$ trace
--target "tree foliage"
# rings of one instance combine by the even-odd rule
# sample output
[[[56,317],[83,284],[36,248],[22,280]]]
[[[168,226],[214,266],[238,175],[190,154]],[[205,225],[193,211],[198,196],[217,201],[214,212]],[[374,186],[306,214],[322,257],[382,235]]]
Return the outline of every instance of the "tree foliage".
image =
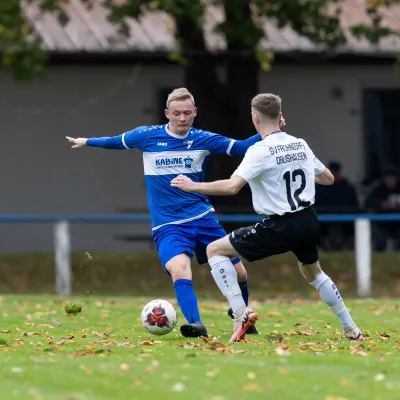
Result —
[[[342,0],[304,0],[300,1],[286,0],[163,0],[127,0],[123,2],[114,0],[83,0],[89,9],[95,1],[100,1],[110,10],[109,19],[119,26],[121,33],[128,34],[129,30],[126,20],[128,17],[137,18],[146,11],[156,9],[168,13],[176,22],[175,36],[179,51],[170,55],[171,59],[186,65],[197,55],[207,52],[202,26],[206,3],[222,7],[227,18],[215,28],[226,38],[228,54],[252,54],[264,69],[268,68],[272,59],[272,54],[261,50],[260,39],[265,35],[260,24],[263,17],[274,19],[280,28],[289,26],[296,32],[309,39],[314,43],[323,45],[332,50],[346,43],[346,37],[339,21],[342,8]],[[17,79],[31,79],[42,73],[46,64],[46,58],[41,49],[39,36],[33,30],[24,16],[20,0],[0,0],[0,47],[3,65],[12,68]],[[383,37],[397,33],[382,25],[381,8],[400,2],[400,0],[365,0],[367,13],[371,20],[370,24],[357,24],[349,29],[356,38],[364,38],[373,43],[377,43]],[[24,0],[28,2],[37,1],[44,12],[54,13],[63,24],[68,23],[68,17],[62,6],[69,0]]]

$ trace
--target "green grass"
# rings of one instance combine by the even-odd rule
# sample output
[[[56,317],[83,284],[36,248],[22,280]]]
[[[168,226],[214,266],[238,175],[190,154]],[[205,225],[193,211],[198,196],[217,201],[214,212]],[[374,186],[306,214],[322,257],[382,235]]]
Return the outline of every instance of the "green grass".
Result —
[[[70,316],[64,311],[65,301],[49,296],[20,296],[4,295],[0,301],[0,399],[29,399],[90,400],[173,399],[226,400],[236,399],[367,400],[396,400],[400,398],[400,335],[396,332],[400,327],[399,308],[394,300],[366,301],[349,301],[348,305],[354,317],[367,336],[364,342],[352,343],[341,337],[337,320],[321,302],[300,300],[255,302],[251,304],[259,313],[261,319],[257,325],[260,336],[247,336],[248,342],[228,345],[232,323],[226,315],[226,302],[201,301],[203,319],[213,337],[207,342],[198,339],[186,340],[180,336],[178,329],[163,337],[150,337],[140,325],[139,315],[142,307],[151,298],[99,298],[90,296],[70,299],[83,305],[83,312]],[[178,325],[184,321],[180,313]]]

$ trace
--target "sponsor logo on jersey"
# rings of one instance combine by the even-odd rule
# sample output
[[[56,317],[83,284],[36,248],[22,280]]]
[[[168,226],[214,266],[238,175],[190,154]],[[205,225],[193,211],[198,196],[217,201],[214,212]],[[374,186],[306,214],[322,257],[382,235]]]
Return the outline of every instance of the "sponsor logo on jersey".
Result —
[[[186,158],[182,157],[166,157],[158,158],[155,160],[155,164],[157,169],[176,167],[184,167],[190,169],[192,168],[193,163],[194,159],[192,157],[188,156]]]
[[[168,143],[164,142],[159,142],[158,141],[157,146],[161,146],[165,147],[169,144]]]

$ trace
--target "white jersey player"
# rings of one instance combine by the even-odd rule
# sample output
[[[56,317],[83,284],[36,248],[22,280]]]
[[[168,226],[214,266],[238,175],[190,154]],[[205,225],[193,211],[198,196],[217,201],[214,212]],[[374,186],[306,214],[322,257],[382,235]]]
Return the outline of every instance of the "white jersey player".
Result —
[[[243,301],[237,281],[236,274],[229,257],[239,255],[250,262],[290,251],[296,255],[301,272],[307,281],[319,291],[322,299],[339,319],[346,337],[353,340],[363,340],[362,333],[352,319],[334,283],[320,268],[318,248],[320,240],[320,232],[318,219],[313,207],[315,195],[315,183],[329,185],[333,183],[334,179],[330,171],[317,159],[305,141],[281,131],[279,127],[279,119],[281,115],[281,98],[272,94],[259,94],[252,101],[252,121],[263,139],[249,148],[242,162],[230,179],[212,182],[193,182],[187,177],[176,177],[170,184],[185,191],[213,195],[234,195],[248,182],[251,187],[254,210],[263,217],[255,225],[234,230],[231,234],[208,245],[207,254],[213,277],[222,292],[227,298],[232,308],[234,316],[234,332],[231,338],[232,343],[243,339],[248,328],[254,325],[258,317],[256,313],[248,308]]]

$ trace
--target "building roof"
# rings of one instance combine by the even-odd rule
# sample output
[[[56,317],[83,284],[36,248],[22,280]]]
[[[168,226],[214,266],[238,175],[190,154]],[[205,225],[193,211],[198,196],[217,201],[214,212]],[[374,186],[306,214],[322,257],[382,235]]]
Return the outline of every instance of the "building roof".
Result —
[[[109,22],[107,18],[108,11],[101,5],[99,0],[95,0],[93,8],[89,10],[84,4],[84,0],[70,0],[64,7],[70,21],[64,27],[53,14],[41,12],[36,2],[23,3],[23,9],[26,16],[32,23],[43,43],[44,50],[50,52],[75,53],[75,52],[104,53],[152,52],[167,53],[176,49],[174,38],[174,21],[168,14],[158,11],[147,12],[138,20],[129,19],[130,35],[124,36],[118,33],[117,27]],[[368,23],[369,19],[365,10],[365,4],[367,0],[341,0],[343,7],[341,18],[341,24],[345,28],[348,44],[340,49],[341,53],[385,55],[392,56],[400,51],[400,37],[393,36],[382,39],[378,45],[373,45],[365,40],[359,40],[350,35],[346,28],[359,23]],[[306,38],[300,36],[289,27],[279,29],[273,20],[264,19],[263,24],[266,35],[262,42],[264,48],[279,53],[308,52],[320,52],[323,48],[312,43]],[[204,24],[204,29],[207,47],[210,51],[218,53],[224,50],[226,46],[224,37],[214,31],[214,27],[224,19],[223,12],[219,7],[209,5],[206,9]],[[381,13],[384,25],[400,31],[400,5],[395,5],[388,8],[382,8]]]

